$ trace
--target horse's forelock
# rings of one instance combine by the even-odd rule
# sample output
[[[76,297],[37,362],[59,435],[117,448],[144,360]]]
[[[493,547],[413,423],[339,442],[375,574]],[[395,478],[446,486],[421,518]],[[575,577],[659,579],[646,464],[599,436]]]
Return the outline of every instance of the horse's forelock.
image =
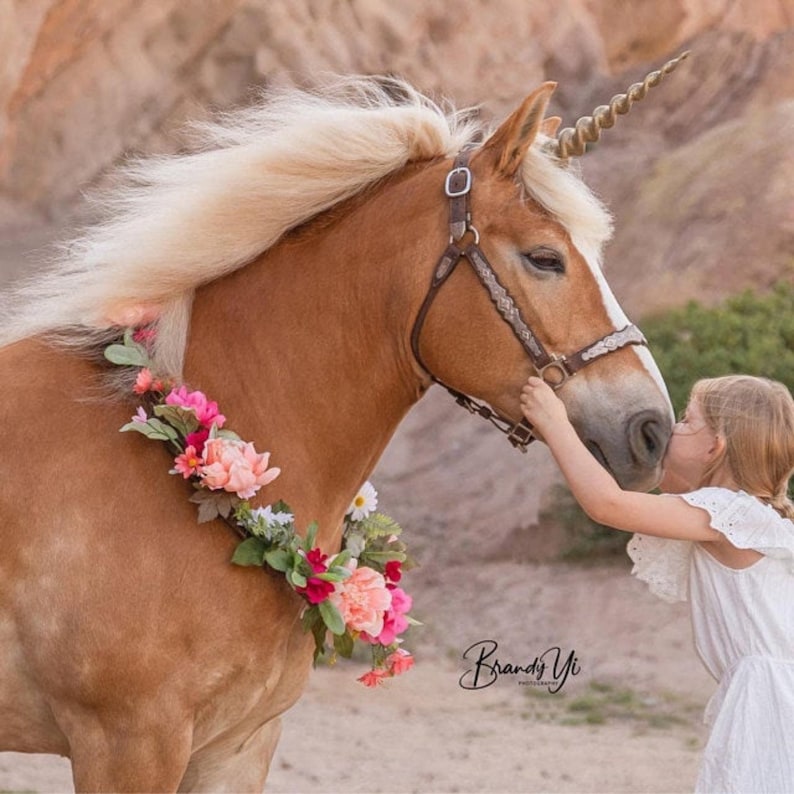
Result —
[[[550,152],[547,146],[549,139],[542,134],[527,153],[521,169],[522,182],[526,192],[552,214],[566,229],[582,254],[591,263],[600,263],[601,252],[605,243],[610,239],[612,232],[612,217],[605,206],[581,179],[575,166],[562,162]]]

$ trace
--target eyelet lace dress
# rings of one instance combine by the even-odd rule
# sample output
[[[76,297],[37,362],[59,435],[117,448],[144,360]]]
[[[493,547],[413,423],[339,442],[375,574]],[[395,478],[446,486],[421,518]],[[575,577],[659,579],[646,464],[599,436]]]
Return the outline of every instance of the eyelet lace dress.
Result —
[[[709,672],[719,683],[707,707],[705,717],[712,730],[703,756],[696,792],[778,793],[794,794],[794,522],[781,517],[774,509],[744,492],[710,487],[679,496],[691,505],[704,509],[710,515],[710,524],[738,548],[756,550],[765,556],[746,569],[732,569],[720,563],[698,543],[635,535],[626,549],[634,563],[633,573],[648,584],[653,593],[668,601],[690,600],[695,648]]]

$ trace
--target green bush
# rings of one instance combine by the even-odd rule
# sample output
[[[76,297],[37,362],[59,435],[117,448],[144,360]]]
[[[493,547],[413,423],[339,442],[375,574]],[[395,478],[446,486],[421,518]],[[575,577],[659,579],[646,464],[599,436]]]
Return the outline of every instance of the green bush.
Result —
[[[748,291],[728,299],[716,307],[705,307],[693,301],[684,307],[644,320],[642,326],[667,385],[677,415],[685,408],[692,385],[700,378],[739,373],[768,377],[782,382],[794,391],[794,284],[782,283],[763,295]],[[551,507],[546,511],[545,520],[551,520],[554,515],[569,537],[569,546],[563,557],[571,560],[622,554],[627,540],[626,534],[609,529],[591,521],[577,505],[567,488],[562,487],[555,493]],[[794,482],[789,488],[794,498]]]
[[[748,291],[726,300],[723,304],[709,308],[692,301],[683,308],[644,320],[642,326],[656,360],[667,383],[676,413],[685,407],[690,389],[697,379],[735,373],[741,373],[768,377],[782,382],[794,390],[794,285],[782,282],[764,296]]]

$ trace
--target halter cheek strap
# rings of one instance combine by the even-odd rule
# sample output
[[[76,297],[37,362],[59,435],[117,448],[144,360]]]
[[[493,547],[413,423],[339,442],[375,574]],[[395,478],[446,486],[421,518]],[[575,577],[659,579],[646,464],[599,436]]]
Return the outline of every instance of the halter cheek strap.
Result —
[[[603,356],[629,345],[647,345],[646,339],[637,327],[630,324],[603,337],[569,356],[556,356],[549,354],[523,318],[519,308],[500,281],[479,245],[479,234],[471,221],[470,199],[473,177],[468,165],[469,152],[463,151],[456,157],[452,170],[446,175],[445,192],[449,200],[450,241],[435,267],[429,289],[417,315],[411,334],[412,351],[416,360],[434,382],[444,387],[462,407],[490,421],[507,436],[509,441],[523,452],[535,438],[531,425],[524,419],[515,423],[437,378],[424,363],[419,350],[421,330],[434,299],[459,262],[465,258],[470,264],[488,293],[498,313],[511,328],[527,354],[538,375],[555,390],[586,365]],[[462,248],[457,244],[468,231],[473,237],[473,242]]]

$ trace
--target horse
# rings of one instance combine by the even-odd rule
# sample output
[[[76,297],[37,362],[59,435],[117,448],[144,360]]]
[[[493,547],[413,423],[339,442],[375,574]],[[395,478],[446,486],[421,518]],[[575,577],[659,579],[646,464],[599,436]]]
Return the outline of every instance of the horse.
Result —
[[[580,178],[572,160],[603,127],[592,118],[555,136],[560,119],[544,117],[555,83],[543,83],[494,130],[474,114],[439,105],[400,79],[361,77],[312,88],[289,88],[201,128],[196,151],[133,161],[100,202],[102,217],[59,250],[49,270],[5,296],[0,339],[0,421],[6,457],[0,507],[0,749],[68,756],[77,791],[261,791],[280,732],[280,717],[299,698],[310,672],[314,642],[301,628],[302,599],[271,570],[230,565],[235,538],[220,521],[199,525],[183,479],[166,476],[172,459],[163,446],[118,429],[129,419],[132,403],[107,381],[108,366],[95,351],[127,327],[156,329],[153,356],[159,369],[217,399],[238,433],[268,449],[283,474],[251,500],[258,505],[280,498],[292,505],[298,526],[319,522],[318,544],[329,553],[340,548],[344,512],[408,411],[436,381],[508,425],[512,440],[521,446],[519,392],[530,373],[538,371],[558,388],[578,433],[624,487],[647,490],[657,484],[673,416],[666,388],[645,342],[620,308],[601,273],[600,253],[611,232],[611,216]]]

